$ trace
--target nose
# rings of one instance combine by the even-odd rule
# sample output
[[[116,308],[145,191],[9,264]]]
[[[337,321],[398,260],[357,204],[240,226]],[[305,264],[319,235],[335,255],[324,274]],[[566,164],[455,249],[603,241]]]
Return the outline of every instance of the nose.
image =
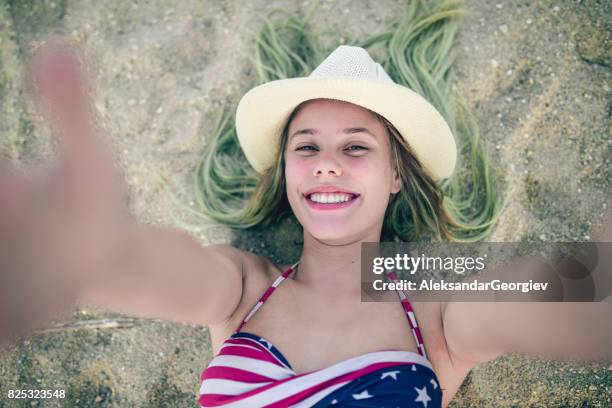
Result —
[[[316,177],[329,176],[333,176],[337,177],[341,176],[342,172],[341,166],[334,160],[330,158],[322,158],[315,164],[313,172]]]

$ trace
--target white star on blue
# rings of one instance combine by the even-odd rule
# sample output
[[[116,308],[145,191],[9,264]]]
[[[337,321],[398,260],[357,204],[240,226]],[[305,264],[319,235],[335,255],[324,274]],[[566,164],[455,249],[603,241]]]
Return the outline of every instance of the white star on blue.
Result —
[[[401,372],[396,370],[397,371],[383,372],[380,378],[382,380],[386,378],[387,377],[391,377],[395,380],[397,380],[397,374],[398,374]]]
[[[442,408],[442,390],[437,378],[432,371],[421,366],[412,371],[417,364],[393,366],[374,371],[346,385],[331,393],[325,398],[314,404],[312,408],[324,408],[332,406],[358,406],[364,408],[393,407],[397,405],[402,407],[425,408]]]
[[[355,400],[359,400],[363,399],[370,398],[373,396],[367,392],[369,391],[367,389],[362,392],[357,394],[353,394],[352,396]]]
[[[425,408],[427,405],[428,401],[431,401],[431,399],[427,393],[427,390],[425,385],[422,389],[420,389],[416,387],[414,387],[415,390],[418,394],[417,398],[413,401],[418,402],[422,402]]]

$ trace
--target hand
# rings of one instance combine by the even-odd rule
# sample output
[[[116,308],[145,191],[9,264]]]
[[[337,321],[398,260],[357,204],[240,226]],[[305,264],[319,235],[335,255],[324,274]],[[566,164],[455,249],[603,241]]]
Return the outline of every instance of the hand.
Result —
[[[57,144],[57,162],[45,171],[18,171],[0,158],[0,340],[19,326],[29,327],[55,316],[75,300],[81,288],[95,283],[96,279],[126,253],[129,217],[121,183],[113,164],[111,152],[100,137],[94,123],[93,107],[89,96],[87,80],[80,63],[82,59],[76,48],[58,39],[52,39],[39,49],[31,60],[29,74],[33,86],[35,103],[51,126],[53,136]]]
[[[124,250],[124,241],[129,219],[120,179],[113,165],[111,152],[100,137],[94,123],[93,106],[89,96],[87,79],[80,65],[82,58],[75,47],[59,41],[51,41],[36,53],[31,62],[31,79],[35,86],[35,99],[43,114],[51,125],[53,134],[58,143],[58,165],[41,193],[48,197],[47,210],[55,216],[44,218],[55,222],[49,227],[65,239],[63,246],[70,252],[71,264],[89,267],[102,265]]]

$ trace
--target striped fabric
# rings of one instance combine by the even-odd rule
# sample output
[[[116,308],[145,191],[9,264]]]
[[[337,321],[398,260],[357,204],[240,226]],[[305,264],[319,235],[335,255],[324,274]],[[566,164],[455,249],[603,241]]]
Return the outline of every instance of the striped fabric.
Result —
[[[410,304],[402,291],[398,292],[420,353],[397,350],[387,350],[368,353],[342,361],[326,368],[301,374],[297,374],[283,355],[274,345],[260,336],[240,330],[278,286],[295,270],[297,263],[279,277],[268,289],[247,315],[234,334],[224,342],[217,355],[202,373],[199,403],[202,407],[323,407],[331,406],[356,407],[417,407],[434,408],[441,407],[442,393],[436,376],[427,358],[418,326]]]
[[[397,290],[403,307],[405,312],[414,337],[416,342],[419,354],[427,358],[427,356],[424,345],[422,337],[411,305],[403,291]],[[387,277],[393,281],[397,283],[398,279],[394,271],[387,271]]]

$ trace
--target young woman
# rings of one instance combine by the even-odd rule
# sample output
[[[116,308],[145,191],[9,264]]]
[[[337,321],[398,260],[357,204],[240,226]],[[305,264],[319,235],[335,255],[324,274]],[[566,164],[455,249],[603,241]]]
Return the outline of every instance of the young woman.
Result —
[[[421,224],[433,220],[440,237],[451,234],[440,225],[452,225],[435,182],[452,174],[457,153],[453,135],[443,117],[422,97],[395,82],[359,47],[339,47],[308,77],[272,82],[256,88],[243,97],[237,113],[238,138],[249,162],[262,175],[253,199],[288,204],[303,228],[304,250],[295,264],[281,267],[263,257],[226,245],[202,247],[184,231],[129,223],[119,184],[113,175],[112,160],[93,127],[85,87],[72,51],[54,42],[41,49],[33,62],[33,76],[39,87],[39,102],[52,122],[59,145],[60,167],[44,190],[4,171],[1,178],[2,198],[13,197],[2,208],[3,230],[19,238],[31,264],[21,264],[19,254],[5,250],[2,259],[37,282],[52,275],[63,295],[135,315],[202,324],[210,328],[215,357],[202,374],[201,406],[391,406],[426,407],[447,406],[472,367],[508,352],[522,352],[539,356],[593,359],[609,355],[609,310],[596,305],[412,302],[398,291],[397,302],[361,302],[361,243],[378,242],[388,226],[389,210],[399,200],[414,200],[415,208],[424,209]],[[61,310],[51,286],[48,304]]]
[[[358,47],[339,47],[310,77],[274,83],[245,95],[238,111],[238,125],[273,129],[284,120],[280,133],[242,133],[241,143],[253,165],[282,180],[282,193],[304,229],[304,248],[298,263],[279,267],[267,259],[226,245],[202,247],[182,231],[127,223],[119,186],[113,178],[112,163],[91,125],[86,96],[72,52],[51,43],[34,59],[33,74],[38,83],[41,105],[53,121],[60,148],[60,168],[44,200],[35,207],[16,205],[3,207],[3,225],[27,240],[28,256],[41,262],[20,268],[35,279],[50,276],[69,285],[80,299],[128,313],[207,325],[210,329],[216,356],[203,374],[200,402],[203,406],[329,406],[446,406],[472,367],[508,352],[526,352],[537,355],[597,358],[610,351],[605,336],[609,309],[561,304],[506,304],[410,302],[399,293],[398,302],[361,302],[360,256],[361,242],[379,242],[389,201],[409,187],[405,180],[430,183],[433,175],[445,177],[454,168],[454,142],[440,115],[421,97],[383,78],[385,72]],[[18,202],[27,203],[27,183],[3,172],[3,189]],[[400,148],[412,165],[398,169]],[[275,99],[271,94],[286,95],[290,88],[293,100]],[[267,112],[261,118],[255,114],[265,99]],[[363,67],[363,78],[352,77],[354,67]],[[395,108],[401,104],[412,107],[407,114]],[[584,316],[600,325],[585,325]],[[397,126],[372,108],[387,114]],[[426,141],[419,146],[419,130]],[[374,97],[382,89],[385,97]],[[406,178],[406,170],[417,172]]]

